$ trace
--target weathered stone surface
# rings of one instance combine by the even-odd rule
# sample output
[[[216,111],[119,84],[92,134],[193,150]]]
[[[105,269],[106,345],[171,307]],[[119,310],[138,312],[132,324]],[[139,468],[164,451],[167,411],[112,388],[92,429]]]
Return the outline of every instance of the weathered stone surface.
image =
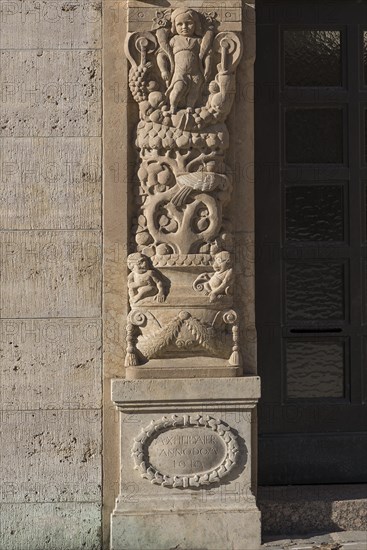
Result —
[[[207,511],[203,509],[177,513],[161,514],[161,513],[123,517],[119,523],[115,520],[113,527],[113,550],[170,550],[176,548],[182,550],[204,549],[209,550],[258,550],[260,546],[259,536],[260,532],[260,514],[255,511],[239,512],[235,510],[227,511]]]
[[[255,282],[254,269],[255,263],[254,232],[254,89],[254,68],[256,41],[255,12],[254,5],[243,3],[243,16],[245,23],[243,38],[244,59],[241,63],[237,72],[237,95],[231,115],[230,147],[233,154],[231,161],[233,169],[235,199],[232,204],[232,219],[234,224],[235,238],[236,277],[235,298],[241,317],[242,328],[239,337],[244,366],[244,372],[248,374],[257,374],[256,346],[255,311]]]
[[[52,139],[42,138],[3,138],[1,142],[0,157],[0,229],[99,229],[101,224],[101,142],[99,138],[56,138]]]
[[[0,0],[1,24],[0,49],[30,49],[93,48],[99,48],[101,44],[101,15],[102,7],[100,0],[85,0],[76,2],[44,0],[40,1],[30,0],[23,1],[17,0],[10,2],[6,0]]]
[[[100,550],[100,532],[101,510],[99,504],[89,503],[66,503],[18,504],[0,504],[1,519],[0,544],[1,550],[80,550],[84,548],[90,550]]]
[[[77,2],[42,0],[0,0],[0,142],[0,406],[1,434],[0,457],[0,550],[98,550],[101,546],[101,327],[101,122],[101,6],[100,0],[84,0]]]
[[[101,490],[101,468],[100,445],[101,416],[99,411],[86,409],[77,411],[47,410],[37,410],[1,411],[2,436],[3,442],[0,449],[0,463],[2,475],[2,488],[1,501],[9,503],[34,502],[92,502],[99,502]]]
[[[101,407],[101,322],[95,319],[9,319],[0,321],[0,355],[1,369],[0,400],[2,410],[75,409],[95,409]]]
[[[0,297],[0,318],[75,317],[99,317],[101,303],[100,296],[100,232],[88,231],[24,231],[12,232],[2,231],[0,235],[0,255],[2,270]]]
[[[244,371],[248,374],[256,374],[256,370],[257,360],[256,356],[257,352],[257,342],[255,320],[255,255],[254,236],[252,232],[240,233],[236,234],[236,279],[237,283],[235,289],[236,303],[240,304],[239,311],[241,312],[242,324],[242,330],[240,334],[240,341],[244,366]]]
[[[331,535],[334,540],[342,544],[350,545],[348,544],[355,544],[359,543],[363,548],[363,543],[367,549],[367,530],[365,527],[365,531],[359,531],[358,530],[352,531],[344,531],[332,533]]]
[[[103,410],[104,420],[104,465],[105,471],[103,497],[103,535],[105,548],[109,548],[110,518],[117,496],[115,481],[119,479],[120,466],[119,455],[119,432],[118,413],[111,403],[110,394],[111,379],[124,375],[124,359],[126,350],[125,326],[128,304],[126,277],[126,259],[128,252],[129,218],[128,211],[127,188],[132,179],[129,173],[134,167],[129,154],[133,144],[132,123],[125,114],[128,103],[127,65],[119,61],[125,60],[124,49],[124,40],[127,27],[124,23],[127,5],[126,1],[105,0],[104,5],[104,36],[103,65],[106,82],[112,82],[114,86],[104,85],[103,139],[104,147],[104,175],[103,179],[104,213],[103,223],[104,265],[104,352],[104,405]]]
[[[0,88],[2,92],[2,111],[0,117],[0,136],[101,136],[101,73],[100,52],[96,50],[63,51],[43,50],[32,50],[26,51],[8,50],[0,52]]]

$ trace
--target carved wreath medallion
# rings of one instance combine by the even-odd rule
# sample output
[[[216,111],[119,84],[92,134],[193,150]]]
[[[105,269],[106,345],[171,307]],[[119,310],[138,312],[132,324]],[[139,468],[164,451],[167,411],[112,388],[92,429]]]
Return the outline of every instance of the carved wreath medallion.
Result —
[[[131,454],[135,464],[135,469],[139,471],[140,475],[152,483],[167,487],[182,488],[198,487],[220,482],[237,464],[239,453],[239,448],[236,435],[231,431],[230,427],[220,420],[210,417],[197,414],[173,416],[151,421],[149,425],[144,428],[134,440]],[[177,467],[182,470],[188,467],[194,471],[187,473],[180,473],[159,471],[156,461],[170,464],[170,469]],[[154,451],[154,443],[159,452],[151,453],[151,447]],[[210,466],[205,469],[205,463]],[[152,454],[156,456],[152,461]],[[161,459],[156,458],[161,455]]]

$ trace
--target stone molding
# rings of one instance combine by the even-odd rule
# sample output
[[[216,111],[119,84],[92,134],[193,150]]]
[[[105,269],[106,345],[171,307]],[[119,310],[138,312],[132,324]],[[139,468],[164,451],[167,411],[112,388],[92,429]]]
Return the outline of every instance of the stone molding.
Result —
[[[204,402],[207,409],[216,410],[237,411],[240,407],[247,410],[255,407],[261,394],[259,376],[244,376],[236,379],[235,384],[231,383],[227,380],[222,381],[220,394],[218,394],[218,379],[196,378],[194,381],[190,379],[150,379],[148,384],[143,384],[141,380],[116,379],[112,381],[111,400],[120,411],[128,414],[132,412],[137,413],[142,412],[163,410],[174,413],[179,410],[183,412],[196,412]]]

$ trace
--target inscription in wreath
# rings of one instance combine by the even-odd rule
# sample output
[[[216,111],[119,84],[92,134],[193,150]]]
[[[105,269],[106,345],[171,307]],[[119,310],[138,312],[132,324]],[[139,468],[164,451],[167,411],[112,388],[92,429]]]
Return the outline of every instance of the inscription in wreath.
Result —
[[[166,433],[158,435],[152,442],[149,448],[149,461],[157,470],[162,471],[171,476],[184,474],[191,475],[197,473],[203,473],[216,467],[222,462],[226,455],[226,447],[220,436],[216,433],[211,434],[207,434],[207,429],[203,428],[178,428],[173,429]]]
[[[235,434],[220,420],[208,416],[204,417],[198,414],[178,416],[174,415],[153,421],[141,431],[134,441],[132,452],[135,464],[135,469],[139,470],[142,477],[147,479],[152,483],[159,484],[163,486],[184,488],[205,485],[218,482],[233,469],[237,462],[239,449]]]

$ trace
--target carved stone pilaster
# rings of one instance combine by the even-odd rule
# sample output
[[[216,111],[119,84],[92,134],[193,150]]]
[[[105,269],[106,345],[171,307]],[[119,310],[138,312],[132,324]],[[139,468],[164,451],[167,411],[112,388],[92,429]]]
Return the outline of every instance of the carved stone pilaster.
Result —
[[[240,3],[234,2],[228,7],[225,2],[218,6],[194,2],[190,8],[183,3],[172,3],[169,8],[148,6],[143,10],[141,2],[130,2],[128,12],[129,33],[126,42],[126,54],[130,64],[129,83],[131,93],[139,108],[135,143],[139,162],[133,189],[134,205],[131,251],[128,264],[130,273],[128,278],[130,309],[128,324],[126,365],[128,378],[211,376],[236,376],[242,373],[241,358],[238,342],[238,318],[233,306],[232,289],[234,284],[233,243],[228,208],[232,199],[233,184],[226,156],[229,145],[229,135],[226,123],[235,95],[236,68],[242,55]]]
[[[120,491],[111,517],[111,550],[168,550],[173,548],[217,550],[223,548],[256,550],[261,544],[260,515],[254,494],[255,408],[260,395],[260,379],[249,375],[248,363],[243,377],[239,334],[241,319],[237,310],[239,285],[234,274],[243,267],[236,263],[233,231],[239,232],[240,223],[232,227],[235,197],[242,207],[245,194],[235,181],[230,135],[234,116],[229,117],[236,91],[236,70],[242,54],[241,24],[242,4],[239,0],[130,0],[128,4],[126,54],[129,61],[129,84],[133,101],[127,107],[128,115],[135,125],[136,172],[129,188],[132,212],[131,240],[127,264],[129,304],[126,337],[126,379],[113,380],[111,398],[120,413]],[[240,76],[250,81],[249,61],[244,58]],[[243,323],[248,322],[242,303]]]

